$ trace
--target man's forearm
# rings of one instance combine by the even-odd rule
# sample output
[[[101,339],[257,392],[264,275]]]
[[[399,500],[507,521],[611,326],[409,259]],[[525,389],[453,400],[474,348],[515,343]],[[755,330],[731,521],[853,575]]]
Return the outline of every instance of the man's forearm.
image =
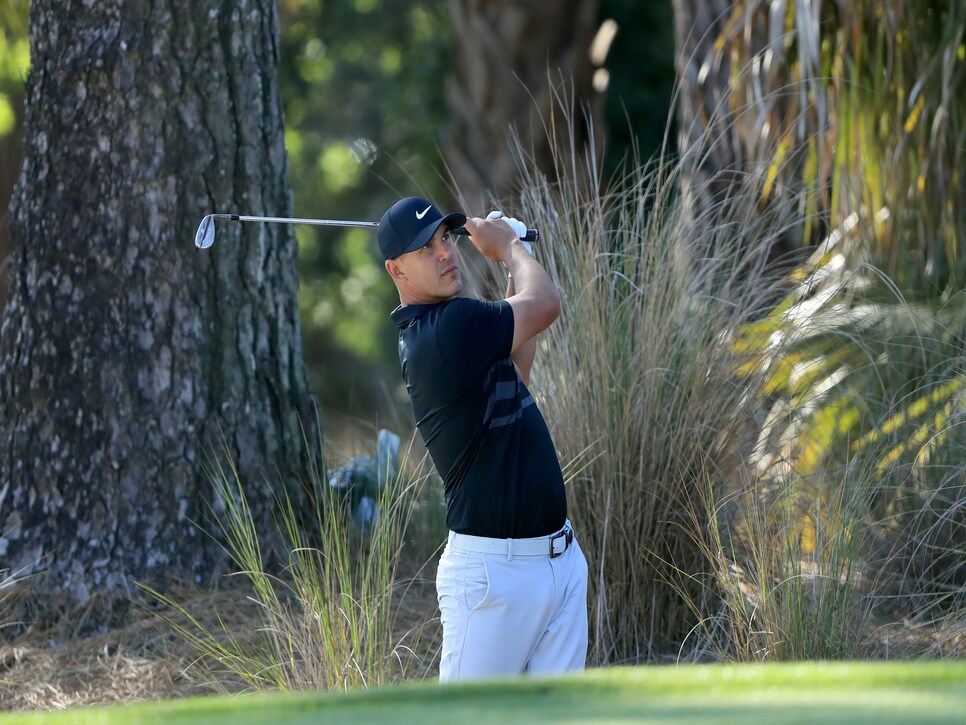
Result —
[[[510,246],[510,254],[504,262],[510,273],[514,289],[514,296],[522,296],[543,301],[554,309],[554,318],[559,312],[559,298],[555,287],[549,276],[543,268],[526,249],[520,241],[516,240]]]

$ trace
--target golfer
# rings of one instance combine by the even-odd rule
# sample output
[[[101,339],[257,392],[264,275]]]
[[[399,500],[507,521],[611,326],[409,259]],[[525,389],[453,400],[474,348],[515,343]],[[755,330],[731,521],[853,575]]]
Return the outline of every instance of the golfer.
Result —
[[[587,648],[587,565],[567,518],[566,496],[560,467],[546,423],[526,386],[539,334],[559,316],[559,298],[549,277],[511,227],[517,220],[469,218],[460,213],[443,215],[433,203],[413,196],[394,203],[379,222],[378,241],[386,269],[398,289],[401,305],[390,314],[399,329],[399,355],[417,425],[444,484],[448,538],[437,572],[437,591],[443,629],[440,682],[495,676],[551,673],[584,668]],[[492,302],[460,297],[462,281],[452,228],[466,226],[472,243],[486,258],[504,263],[510,274],[506,299]]]

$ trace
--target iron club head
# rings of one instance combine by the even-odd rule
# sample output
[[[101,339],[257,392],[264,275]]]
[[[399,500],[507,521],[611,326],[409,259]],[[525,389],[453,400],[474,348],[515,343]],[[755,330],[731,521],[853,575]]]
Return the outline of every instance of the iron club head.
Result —
[[[207,249],[213,245],[215,232],[215,227],[213,215],[206,215],[201,222],[195,237],[195,246],[201,249]]]

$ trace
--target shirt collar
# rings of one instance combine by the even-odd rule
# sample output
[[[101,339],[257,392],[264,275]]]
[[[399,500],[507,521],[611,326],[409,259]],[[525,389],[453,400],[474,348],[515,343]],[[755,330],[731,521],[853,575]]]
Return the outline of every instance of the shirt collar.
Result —
[[[435,304],[412,304],[404,306],[400,304],[390,315],[391,318],[397,325],[401,329],[407,326],[413,321],[427,313],[427,312],[438,305]]]

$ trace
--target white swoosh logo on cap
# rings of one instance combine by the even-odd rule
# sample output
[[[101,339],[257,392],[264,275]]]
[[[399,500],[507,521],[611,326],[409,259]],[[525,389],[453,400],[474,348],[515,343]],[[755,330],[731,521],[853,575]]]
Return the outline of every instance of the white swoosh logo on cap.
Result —
[[[420,220],[424,218],[424,217],[427,213],[432,207],[430,205],[420,213],[421,212],[416,212],[416,217]]]

